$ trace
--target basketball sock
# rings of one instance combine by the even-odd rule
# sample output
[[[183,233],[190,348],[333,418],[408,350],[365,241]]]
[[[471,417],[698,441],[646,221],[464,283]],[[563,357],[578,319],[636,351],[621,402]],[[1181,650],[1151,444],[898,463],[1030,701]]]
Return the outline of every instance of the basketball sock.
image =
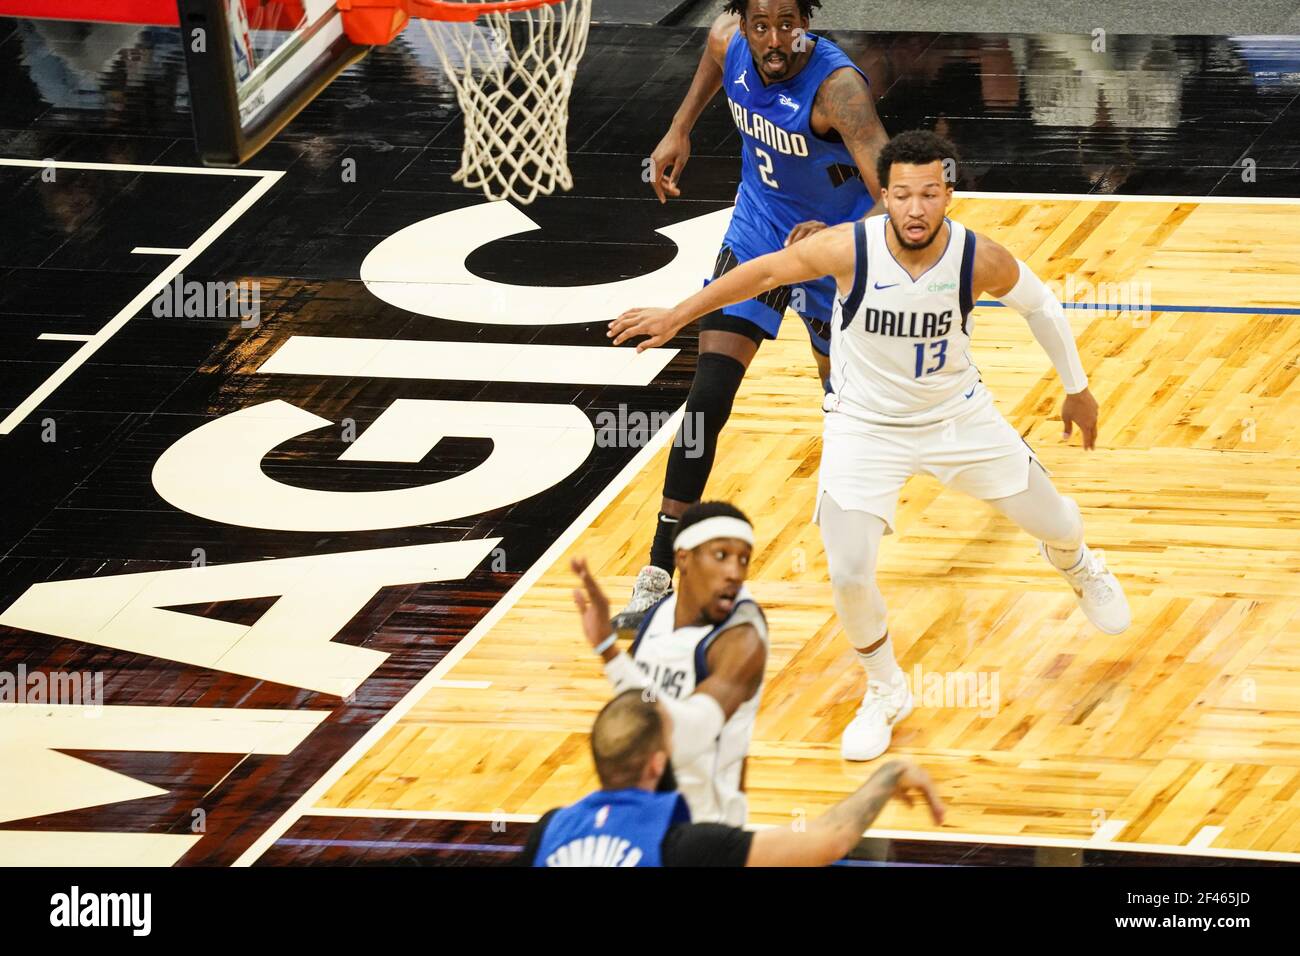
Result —
[[[1074,549],[1062,550],[1048,545],[1046,551],[1050,563],[1059,569],[1065,571],[1072,571],[1081,564],[1085,557],[1087,552],[1086,546],[1080,546]]]
[[[684,419],[669,454],[664,487],[664,497],[677,501],[692,503],[702,498],[716,453],[718,437],[730,415],[736,393],[745,374],[746,366],[732,357],[718,353],[707,352],[700,354],[694,379],[686,403]]]
[[[1072,521],[1068,530],[1063,536],[1054,540],[1044,539],[1045,549],[1049,562],[1060,569],[1068,571],[1072,570],[1083,561],[1087,553],[1087,549],[1083,539],[1083,525],[1079,507],[1073,499],[1063,498]]]
[[[832,389],[830,380],[831,379],[827,378],[822,380],[825,395],[826,394],[832,394]]]
[[[891,682],[903,673],[896,660],[891,638],[886,631],[883,642],[872,652],[856,651],[859,661],[866,671],[870,680],[876,680]]]
[[[674,558],[673,539],[677,530],[679,518],[670,516],[661,511],[658,515],[655,533],[650,556],[650,564],[660,568],[672,575],[675,563]]]

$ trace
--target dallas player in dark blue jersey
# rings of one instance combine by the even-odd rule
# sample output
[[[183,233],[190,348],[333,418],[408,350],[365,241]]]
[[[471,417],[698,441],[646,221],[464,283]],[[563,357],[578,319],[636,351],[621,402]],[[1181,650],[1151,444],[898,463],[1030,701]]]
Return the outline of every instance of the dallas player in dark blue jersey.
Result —
[[[875,158],[889,139],[877,116],[866,77],[835,44],[808,31],[810,19],[821,0],[726,0],[723,13],[713,24],[695,78],[668,131],[651,156],[652,185],[661,202],[680,195],[679,180],[690,156],[690,132],[707,103],[722,88],[742,142],[742,174],[733,215],[714,269],[714,279],[740,264],[777,250],[822,227],[855,220],[869,214],[879,193]],[[761,341],[775,337],[787,306],[794,309],[806,323],[821,380],[829,380],[829,330],[835,282],[830,277],[780,288],[706,316],[700,323],[699,361],[686,406],[686,416],[702,427],[704,441],[694,448],[679,435],[670,451],[662,502],[648,566],[638,574],[630,603],[612,622],[620,633],[634,629],[644,611],[671,590],[675,522],[688,506],[702,497],[715,455],[718,436],[730,414],[734,397]]]

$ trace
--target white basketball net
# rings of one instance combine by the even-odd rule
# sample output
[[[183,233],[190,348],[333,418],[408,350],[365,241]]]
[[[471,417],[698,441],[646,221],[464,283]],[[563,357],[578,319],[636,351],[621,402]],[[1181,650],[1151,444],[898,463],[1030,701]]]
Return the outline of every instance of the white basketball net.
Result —
[[[481,14],[473,24],[420,20],[455,90],[464,121],[464,140],[460,169],[452,178],[469,189],[481,188],[488,199],[512,198],[527,205],[539,194],[550,195],[557,186],[567,191],[573,184],[567,161],[568,104],[577,64],[585,49],[591,12],[591,0],[561,0],[528,10]]]

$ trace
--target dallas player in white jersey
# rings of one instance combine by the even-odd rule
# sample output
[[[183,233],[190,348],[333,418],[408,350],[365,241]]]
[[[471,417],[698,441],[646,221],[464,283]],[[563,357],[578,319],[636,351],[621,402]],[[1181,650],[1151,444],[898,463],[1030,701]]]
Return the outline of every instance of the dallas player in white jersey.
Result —
[[[637,350],[660,345],[697,316],[776,286],[827,273],[836,279],[841,296],[832,323],[832,392],[826,396],[823,446],[816,513],[827,554],[836,611],[868,675],[862,706],[841,738],[845,759],[871,760],[888,749],[893,725],[910,714],[914,701],[889,639],[884,600],[874,580],[881,537],[892,531],[898,492],[910,474],[926,473],[995,507],[1040,541],[1042,556],[1067,579],[1089,621],[1108,634],[1122,633],[1131,622],[1127,599],[1101,554],[1087,549],[1078,505],[1059,494],[1027,444],[996,410],[969,355],[971,308],[985,290],[1022,314],[1060,376],[1067,394],[1061,409],[1066,441],[1077,423],[1085,450],[1095,448],[1097,412],[1062,305],[1028,267],[995,242],[947,219],[958,154],[949,142],[927,131],[910,131],[894,138],[881,153],[878,170],[886,216],[835,226],[739,267],[672,309],[632,309],[610,324],[615,343],[648,334]]]
[[[768,644],[765,616],[744,585],[753,543],[752,526],[740,510],[725,502],[700,502],[683,513],[673,542],[680,587],[650,608],[641,623],[629,654],[616,649],[610,629],[609,603],[581,557],[571,563],[584,588],[573,591],[588,641],[603,659],[606,673],[617,693],[638,686],[668,709],[673,727],[673,773],[695,821],[742,826],[748,814],[742,775],[759,703]]]

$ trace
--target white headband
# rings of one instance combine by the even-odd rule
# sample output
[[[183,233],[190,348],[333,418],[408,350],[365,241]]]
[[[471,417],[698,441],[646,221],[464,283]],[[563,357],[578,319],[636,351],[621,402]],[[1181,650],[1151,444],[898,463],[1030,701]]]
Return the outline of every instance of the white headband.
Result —
[[[741,540],[752,546],[754,542],[752,527],[749,523],[738,518],[727,516],[714,516],[691,525],[679,533],[674,540],[674,549],[690,550],[710,540],[722,538],[733,538]]]

